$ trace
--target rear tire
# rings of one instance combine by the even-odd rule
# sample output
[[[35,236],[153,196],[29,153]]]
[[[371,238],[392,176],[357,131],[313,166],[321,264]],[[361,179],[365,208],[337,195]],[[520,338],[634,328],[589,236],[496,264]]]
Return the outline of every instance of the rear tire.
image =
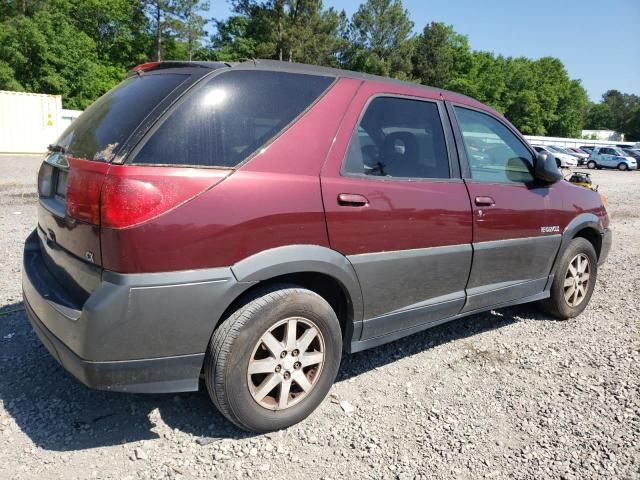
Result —
[[[538,302],[538,306],[545,312],[559,319],[565,320],[580,315],[588,305],[594,289],[597,278],[597,257],[593,245],[586,239],[579,237],[573,239],[565,250],[558,262],[558,266],[554,275],[549,298]]]
[[[242,306],[227,318],[216,330],[211,339],[205,360],[204,375],[208,392],[214,404],[227,419],[240,428],[254,432],[267,432],[286,428],[303,420],[315,410],[327,395],[336,377],[340,363],[342,348],[341,329],[335,313],[329,304],[316,293],[291,284],[278,284],[258,291]],[[305,346],[310,337],[310,344]]]
[[[596,169],[597,167],[597,165],[595,161],[592,160],[587,163],[587,167],[590,169]]]

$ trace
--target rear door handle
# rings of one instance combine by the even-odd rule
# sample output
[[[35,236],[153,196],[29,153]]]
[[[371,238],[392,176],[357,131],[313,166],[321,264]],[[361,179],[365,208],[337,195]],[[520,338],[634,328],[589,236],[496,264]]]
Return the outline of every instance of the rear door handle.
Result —
[[[475,202],[476,206],[483,207],[488,207],[493,206],[495,205],[495,201],[491,197],[487,196],[478,196],[476,197],[475,198]]]
[[[342,193],[338,195],[338,204],[342,206],[353,207],[360,207],[367,206],[369,203],[366,197],[362,195],[356,194]]]

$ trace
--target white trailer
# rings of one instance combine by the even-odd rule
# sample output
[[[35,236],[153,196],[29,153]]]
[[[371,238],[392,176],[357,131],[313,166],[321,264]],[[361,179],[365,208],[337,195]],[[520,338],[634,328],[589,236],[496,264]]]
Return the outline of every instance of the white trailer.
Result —
[[[5,91],[0,91],[0,153],[44,153],[48,147],[81,112],[73,110],[62,110],[61,96],[57,95],[38,94],[21,92]]]

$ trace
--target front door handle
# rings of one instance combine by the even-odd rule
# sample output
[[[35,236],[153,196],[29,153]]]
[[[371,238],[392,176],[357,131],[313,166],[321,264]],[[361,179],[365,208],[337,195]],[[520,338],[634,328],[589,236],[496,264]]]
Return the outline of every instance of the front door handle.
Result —
[[[342,193],[338,195],[338,204],[342,206],[353,207],[360,207],[367,206],[369,203],[366,197],[362,196],[364,195],[355,194]]]
[[[483,207],[490,207],[495,205],[495,201],[491,197],[487,196],[479,196],[475,197],[475,202],[476,206]]]

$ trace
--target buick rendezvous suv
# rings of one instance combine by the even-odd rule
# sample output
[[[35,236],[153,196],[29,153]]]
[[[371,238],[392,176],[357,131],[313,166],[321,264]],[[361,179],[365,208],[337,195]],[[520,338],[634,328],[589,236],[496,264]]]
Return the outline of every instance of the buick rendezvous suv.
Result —
[[[132,392],[173,392],[198,390],[201,378],[218,410],[239,428],[260,432],[283,428],[303,420],[322,402],[336,377],[342,353],[361,351],[476,312],[534,301],[550,314],[563,319],[578,316],[587,306],[594,288],[599,264],[606,259],[611,243],[608,216],[598,193],[564,182],[552,158],[536,152],[504,117],[477,101],[455,93],[356,73],[273,61],[252,61],[231,64],[166,62],[138,65],[126,80],[95,102],[52,145],[38,175],[38,225],[25,244],[23,274],[24,304],[34,330],[57,361],[80,381],[93,388]]]

